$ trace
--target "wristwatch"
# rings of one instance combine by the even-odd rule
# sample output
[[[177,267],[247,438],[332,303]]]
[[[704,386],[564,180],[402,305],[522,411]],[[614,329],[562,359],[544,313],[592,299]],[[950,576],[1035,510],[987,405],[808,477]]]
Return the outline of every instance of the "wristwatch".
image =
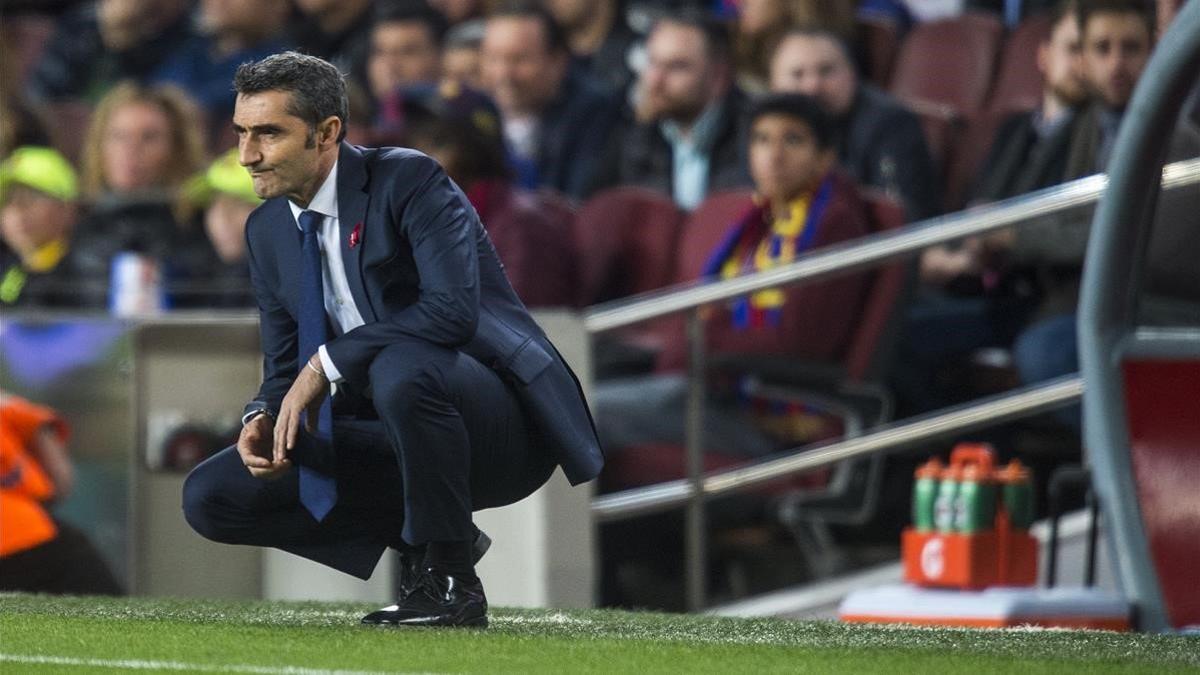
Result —
[[[243,427],[250,421],[260,415],[266,415],[274,421],[276,416],[271,410],[266,407],[256,407],[256,408],[246,410],[241,419]]]

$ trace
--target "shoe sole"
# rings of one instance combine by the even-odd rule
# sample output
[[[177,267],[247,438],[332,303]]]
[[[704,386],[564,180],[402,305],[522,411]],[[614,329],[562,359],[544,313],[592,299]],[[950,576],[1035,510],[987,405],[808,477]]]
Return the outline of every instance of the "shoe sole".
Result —
[[[399,627],[437,627],[460,628],[487,628],[489,624],[487,614],[457,619],[452,619],[445,617],[423,617],[401,621],[388,619],[370,620],[365,616],[360,623],[367,625],[379,625]]]

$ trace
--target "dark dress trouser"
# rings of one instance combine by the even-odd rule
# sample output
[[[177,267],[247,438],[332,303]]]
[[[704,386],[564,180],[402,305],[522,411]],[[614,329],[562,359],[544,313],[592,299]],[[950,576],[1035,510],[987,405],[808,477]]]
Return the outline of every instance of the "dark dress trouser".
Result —
[[[512,388],[497,373],[466,354],[415,338],[390,345],[377,354],[369,370],[371,398],[378,420],[334,418],[334,457],[324,459],[305,438],[294,449],[294,461],[332,471],[337,478],[338,502],[319,524],[299,502],[297,473],[294,469],[275,480],[254,479],[243,465],[235,447],[229,447],[193,469],[183,488],[184,516],[198,533],[217,542],[276,547],[367,579],[386,545],[419,545],[432,541],[473,540],[472,511],[515,503],[532,493],[548,479],[557,463],[528,424]]]

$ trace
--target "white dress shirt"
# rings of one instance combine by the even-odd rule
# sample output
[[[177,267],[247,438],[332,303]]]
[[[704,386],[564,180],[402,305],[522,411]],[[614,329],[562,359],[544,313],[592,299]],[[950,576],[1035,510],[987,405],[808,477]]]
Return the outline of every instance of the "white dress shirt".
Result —
[[[337,188],[338,167],[336,162],[310,202],[306,209],[289,200],[289,206],[299,229],[299,214],[306,210],[317,212],[323,216],[318,236],[322,257],[322,273],[324,302],[327,314],[338,331],[343,334],[365,323],[351,293],[343,261],[338,213]],[[333,384],[344,379],[328,354],[325,345],[320,345],[319,355],[326,378]]]

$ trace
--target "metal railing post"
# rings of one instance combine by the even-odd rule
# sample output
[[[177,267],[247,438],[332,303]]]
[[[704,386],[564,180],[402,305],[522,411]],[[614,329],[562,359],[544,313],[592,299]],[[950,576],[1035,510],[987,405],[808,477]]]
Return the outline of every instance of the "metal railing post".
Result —
[[[685,438],[687,479],[692,487],[692,495],[687,504],[684,548],[687,609],[692,612],[701,611],[706,603],[707,571],[707,536],[703,487],[704,476],[703,427],[706,398],[704,322],[701,315],[702,307],[689,311],[687,325],[687,337],[689,348],[689,372]]]

